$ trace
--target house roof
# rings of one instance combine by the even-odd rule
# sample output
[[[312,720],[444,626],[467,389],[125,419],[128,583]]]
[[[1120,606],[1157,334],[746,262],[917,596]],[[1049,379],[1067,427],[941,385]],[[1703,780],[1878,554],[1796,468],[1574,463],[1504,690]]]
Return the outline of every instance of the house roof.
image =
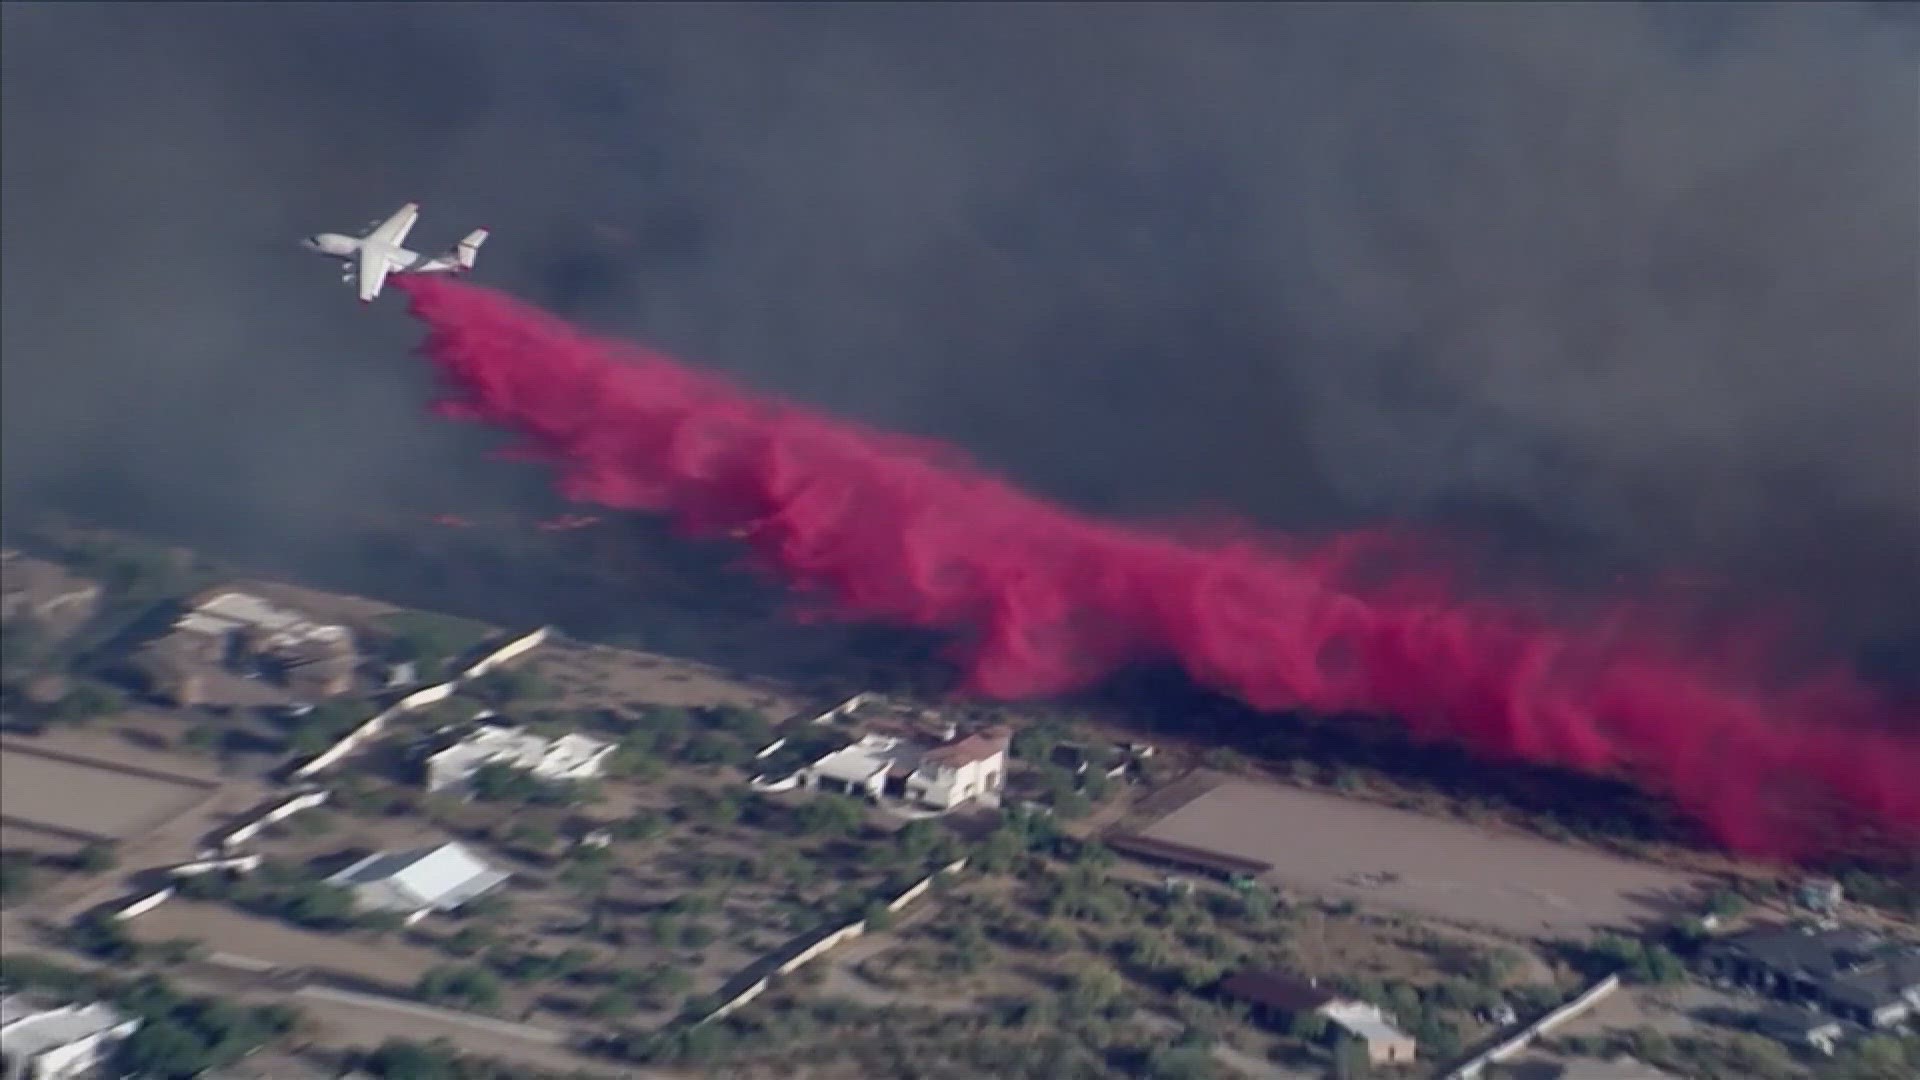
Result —
[[[873,781],[874,777],[893,769],[911,770],[920,759],[918,749],[905,741],[887,736],[867,735],[857,742],[820,758],[807,768],[815,774],[846,782],[864,785]]]
[[[1814,980],[1830,979],[1869,962],[1883,947],[1883,940],[1870,932],[1854,929],[1812,931],[1789,927],[1769,927],[1747,932],[1714,944],[1711,950],[1719,955],[1758,964],[1781,974]]]
[[[563,774],[587,764],[594,758],[612,752],[612,744],[583,734],[570,733],[551,740],[521,728],[501,725],[486,725],[455,744],[433,755],[429,760],[437,767],[465,773],[476,771],[487,764],[503,764],[541,774]]]
[[[1803,1038],[1809,1034],[1823,1029],[1842,1026],[1838,1019],[1798,1006],[1779,1004],[1773,1004],[1759,1010],[1751,1017],[1755,1028],[1765,1033]]]
[[[18,994],[0,999],[0,1054],[10,1061],[28,1060],[44,1053],[108,1031],[134,1019],[103,1003],[45,1008]]]
[[[457,841],[435,847],[371,855],[326,879],[328,883],[354,889],[363,907],[412,913],[423,909],[452,910],[500,885],[511,875],[492,868]]]
[[[1412,1037],[1401,1031],[1389,1021],[1378,1007],[1369,1003],[1353,1001],[1340,1001],[1325,1006],[1321,1011],[1332,1022],[1349,1033],[1371,1044],[1413,1042]]]
[[[1825,992],[1830,999],[1844,1004],[1875,1010],[1906,1001],[1920,1009],[1920,949],[1894,954],[1854,971],[1834,977],[1826,984]]]
[[[216,636],[247,630],[262,635],[261,647],[275,651],[315,645],[325,648],[352,649],[352,633],[344,626],[315,623],[301,614],[247,593],[228,590],[214,590],[201,595],[193,607],[176,622],[176,628]]]
[[[922,759],[924,763],[952,768],[988,760],[996,755],[1005,753],[1010,743],[1010,735],[1002,729],[976,733],[928,751]]]
[[[1338,995],[1331,990],[1282,972],[1271,970],[1247,969],[1235,973],[1222,980],[1218,988],[1224,994],[1243,1001],[1286,1012],[1303,1012],[1320,1008],[1338,999]]]

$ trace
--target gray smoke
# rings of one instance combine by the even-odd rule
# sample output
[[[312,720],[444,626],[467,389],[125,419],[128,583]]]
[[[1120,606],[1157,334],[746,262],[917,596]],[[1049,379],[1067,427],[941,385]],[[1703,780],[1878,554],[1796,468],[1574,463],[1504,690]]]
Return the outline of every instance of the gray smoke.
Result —
[[[11,5],[4,20],[4,486],[9,508],[58,504],[298,556],[326,549],[359,507],[442,507],[522,497],[530,478],[476,454],[477,435],[419,418],[428,375],[401,355],[416,337],[395,299],[364,313],[296,237],[378,218],[409,197],[427,208],[414,240],[438,247],[476,223],[497,228],[477,277],[579,318],[871,422],[952,439],[1037,488],[1095,510],[1140,515],[1228,507],[1283,529],[1384,521],[1469,522],[1524,557],[1571,568],[1642,562],[1698,568],[1811,603],[1853,634],[1920,634],[1920,321],[1916,316],[1920,35],[1902,9],[1873,6],[1369,5]]]

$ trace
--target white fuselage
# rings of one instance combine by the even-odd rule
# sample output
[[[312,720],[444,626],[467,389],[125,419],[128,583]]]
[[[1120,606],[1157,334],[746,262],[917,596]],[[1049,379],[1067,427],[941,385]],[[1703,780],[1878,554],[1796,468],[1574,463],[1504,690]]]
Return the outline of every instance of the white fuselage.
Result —
[[[456,272],[463,269],[455,260],[443,257],[428,257],[403,246],[383,244],[335,233],[321,233],[307,238],[303,243],[308,249],[350,262],[357,258],[364,248],[370,256],[383,257],[394,272],[423,273]]]

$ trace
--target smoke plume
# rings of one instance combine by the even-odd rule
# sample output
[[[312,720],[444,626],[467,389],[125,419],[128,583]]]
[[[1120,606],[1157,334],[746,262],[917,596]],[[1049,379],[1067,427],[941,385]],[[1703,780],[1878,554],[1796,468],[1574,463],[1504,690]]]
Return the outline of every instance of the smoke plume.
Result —
[[[471,438],[414,420],[422,373],[390,363],[407,332],[394,312],[361,313],[296,237],[425,203],[418,244],[436,249],[476,223],[496,226],[479,274],[590,326],[633,333],[834,413],[948,442],[1067,506],[1131,517],[1227,510],[1296,536],[1388,521],[1479,533],[1494,568],[1525,564],[1563,580],[1669,564],[1801,605],[1838,646],[1920,640],[1920,379],[1915,359],[1916,34],[1903,5],[542,5],[301,4],[172,6],[14,3],[0,8],[2,475],[8,510],[53,504],[301,565],[344,549],[349,507],[450,511],[540,501],[512,468],[476,466]]]
[[[1656,623],[1625,609],[1583,632],[1555,628],[1523,611],[1457,601],[1386,548],[1384,565],[1359,573],[1368,543],[1290,547],[1243,538],[1207,542],[1121,529],[1049,505],[936,445],[834,421],[809,409],[754,396],[653,353],[595,338],[498,293],[438,278],[397,279],[430,332],[422,348],[448,389],[437,410],[517,434],[516,454],[553,465],[567,497],[616,508],[666,513],[693,536],[737,535],[781,578],[814,597],[821,613],[959,633],[967,688],[1010,699],[1078,690],[1131,661],[1171,657],[1198,683],[1264,709],[1391,715],[1423,739],[1463,743],[1486,756],[1631,776],[1672,800],[1739,852],[1786,857],[1891,843],[1906,851],[1920,845],[1920,740],[1889,731],[1890,710],[1838,673],[1788,686],[1743,669],[1736,654],[1706,660],[1677,651]]]

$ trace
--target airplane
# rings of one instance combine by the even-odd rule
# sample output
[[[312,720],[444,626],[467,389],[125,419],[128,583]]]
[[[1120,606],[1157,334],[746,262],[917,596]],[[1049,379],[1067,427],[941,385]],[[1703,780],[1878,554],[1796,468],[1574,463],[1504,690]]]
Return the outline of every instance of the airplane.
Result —
[[[369,303],[378,296],[389,273],[462,273],[473,268],[480,247],[491,231],[485,228],[473,230],[451,250],[439,256],[429,257],[403,247],[406,236],[418,218],[420,204],[409,202],[384,221],[370,224],[370,230],[358,238],[336,233],[319,233],[301,240],[302,247],[341,260],[346,269],[341,281],[356,285],[361,303]]]

